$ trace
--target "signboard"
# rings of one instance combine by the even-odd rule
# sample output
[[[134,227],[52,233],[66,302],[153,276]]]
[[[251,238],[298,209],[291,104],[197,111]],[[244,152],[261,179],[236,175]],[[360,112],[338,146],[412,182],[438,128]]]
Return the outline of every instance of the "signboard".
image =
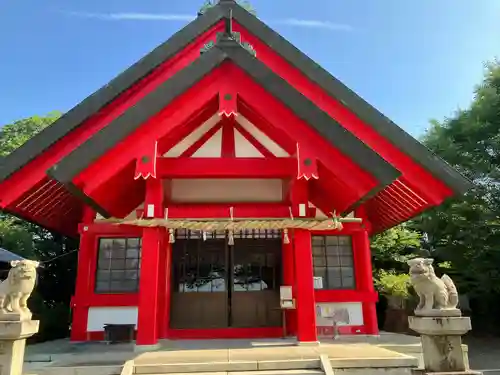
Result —
[[[323,289],[323,278],[319,276],[315,276],[314,278],[313,276],[314,289]]]
[[[280,305],[282,309],[294,309],[295,307],[295,305],[294,300],[281,300],[281,305]]]
[[[283,300],[292,300],[293,298],[292,291],[292,287],[290,286],[280,286],[280,299]]]
[[[292,287],[290,286],[280,286],[280,305],[281,309],[294,309],[295,307],[295,302],[293,298]]]

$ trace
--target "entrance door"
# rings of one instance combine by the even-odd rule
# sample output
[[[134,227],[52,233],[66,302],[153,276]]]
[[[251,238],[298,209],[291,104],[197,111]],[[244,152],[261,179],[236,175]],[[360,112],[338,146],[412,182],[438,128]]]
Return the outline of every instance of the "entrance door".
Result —
[[[176,240],[172,247],[172,284],[171,315],[170,327],[175,329],[224,328],[228,327],[228,310],[227,306],[228,296],[228,251],[225,233],[208,235],[205,241],[200,233],[193,231],[177,231]]]
[[[279,290],[281,278],[281,259],[282,245],[280,233],[269,232],[256,236],[250,236],[243,234],[235,234],[234,245],[231,249],[233,277],[233,284],[230,290],[230,302],[231,322],[233,327],[275,327],[281,325],[281,316],[279,296]]]
[[[234,234],[234,245],[229,247],[226,232],[206,234],[205,239],[200,232],[178,231],[172,250],[173,267],[172,272],[171,329],[194,329],[260,327],[281,326],[281,314],[279,308],[279,288],[281,277],[281,237],[278,231],[250,231]]]

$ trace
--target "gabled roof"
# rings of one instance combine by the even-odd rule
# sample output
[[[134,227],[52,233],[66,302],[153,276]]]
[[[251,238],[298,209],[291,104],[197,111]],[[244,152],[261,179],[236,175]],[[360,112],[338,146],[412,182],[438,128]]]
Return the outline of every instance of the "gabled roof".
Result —
[[[88,166],[97,160],[151,117],[159,112],[172,101],[225,61],[231,61],[247,73],[258,84],[289,108],[300,118],[314,128],[337,149],[349,157],[363,169],[371,174],[385,187],[401,175],[395,168],[315,105],[265,65],[245,50],[240,44],[233,40],[229,40],[218,44],[199,58],[193,63],[169,79],[131,108],[77,148],[60,161],[49,173],[61,183],[67,184]]]
[[[150,118],[167,106],[172,101],[224,62],[229,61],[238,66],[257,83],[291,110],[300,118],[314,128],[338,150],[352,159],[356,164],[376,178],[379,190],[388,185],[400,176],[400,172],[320,109],[261,62],[234,40],[221,40],[211,49],[181,71],[176,74],[112,122],[65,157],[47,173],[74,192],[79,189],[72,183],[73,178],[115,146]],[[105,210],[97,209],[101,214],[106,215]],[[99,208],[95,202],[91,206]],[[79,197],[83,194],[80,190]]]
[[[443,160],[435,155],[424,146],[348,88],[273,30],[231,0],[221,0],[219,4],[213,7],[177,33],[167,41],[82,102],[63,116],[51,126],[40,133],[0,162],[0,182],[42,153],[48,148],[116,98],[129,87],[146,76],[163,62],[169,59],[185,48],[191,41],[205,32],[226,16],[230,9],[236,21],[269,46],[280,56],[314,82],[333,98],[348,108],[359,118],[438,179],[442,181],[457,194],[462,194],[470,188],[470,182]]]

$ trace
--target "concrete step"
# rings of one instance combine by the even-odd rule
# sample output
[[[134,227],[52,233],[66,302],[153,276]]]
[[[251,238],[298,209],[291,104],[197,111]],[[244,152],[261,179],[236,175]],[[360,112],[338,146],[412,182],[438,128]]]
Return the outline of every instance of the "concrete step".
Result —
[[[239,371],[231,372],[233,371],[225,372],[198,372],[197,375],[325,375],[323,371],[319,370],[275,370],[271,371]],[[171,375],[190,375],[193,373],[171,373]],[[163,374],[150,374],[153,375],[165,375]]]
[[[298,359],[296,360],[251,361],[210,362],[190,363],[147,364],[135,364],[133,371],[134,374],[165,374],[194,373],[217,373],[222,372],[226,373],[243,372],[255,372],[292,370],[319,370],[321,366],[320,359]]]

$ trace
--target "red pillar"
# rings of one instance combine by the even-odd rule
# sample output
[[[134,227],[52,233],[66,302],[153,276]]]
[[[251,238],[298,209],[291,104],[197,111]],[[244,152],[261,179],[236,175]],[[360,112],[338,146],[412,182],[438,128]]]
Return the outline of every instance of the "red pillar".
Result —
[[[307,230],[296,229],[294,232],[294,242],[296,293],[297,334],[297,341],[300,343],[317,343],[315,297],[314,293],[313,270],[311,233]]]
[[[366,230],[362,230],[353,234],[352,238],[353,242],[353,250],[355,254],[356,279],[357,289],[360,291],[367,292],[374,295],[376,293],[373,282],[372,265],[370,243],[368,233]],[[362,307],[365,333],[369,335],[379,335],[375,300],[363,302]]]
[[[96,253],[96,247],[95,236],[86,231],[85,225],[93,223],[95,216],[95,212],[91,209],[85,206],[83,215],[82,222],[78,255],[78,260],[77,275],[75,289],[75,294],[72,298],[71,304],[72,312],[72,320],[70,336],[70,341],[88,341],[87,329],[89,305],[88,301],[89,297],[92,292],[91,288],[93,273],[91,272],[92,258]]]
[[[288,236],[289,240],[287,244],[283,239],[282,248],[282,259],[283,281],[283,285],[288,286],[292,286],[292,293],[295,299],[296,290],[295,286],[294,269],[294,257],[293,252],[292,235],[289,231]],[[296,335],[296,311],[293,309],[289,309],[285,311],[286,327],[287,333],[290,335]]]
[[[168,242],[168,232],[164,229],[162,236],[162,242],[160,245],[160,259],[159,282],[159,304],[157,321],[158,327],[158,338],[168,338],[168,333],[170,317],[171,282],[171,256],[172,244]]]
[[[155,346],[158,342],[159,331],[158,326],[160,299],[159,297],[161,290],[160,283],[161,245],[165,243],[162,239],[165,232],[164,228],[152,227],[143,227],[141,264],[140,271],[138,316],[136,345],[145,347],[148,346]],[[164,197],[162,180],[153,178],[146,179],[146,196],[144,205],[144,209],[148,218],[150,213],[149,206],[153,205],[153,213],[152,217],[162,217],[163,213],[163,197]]]

